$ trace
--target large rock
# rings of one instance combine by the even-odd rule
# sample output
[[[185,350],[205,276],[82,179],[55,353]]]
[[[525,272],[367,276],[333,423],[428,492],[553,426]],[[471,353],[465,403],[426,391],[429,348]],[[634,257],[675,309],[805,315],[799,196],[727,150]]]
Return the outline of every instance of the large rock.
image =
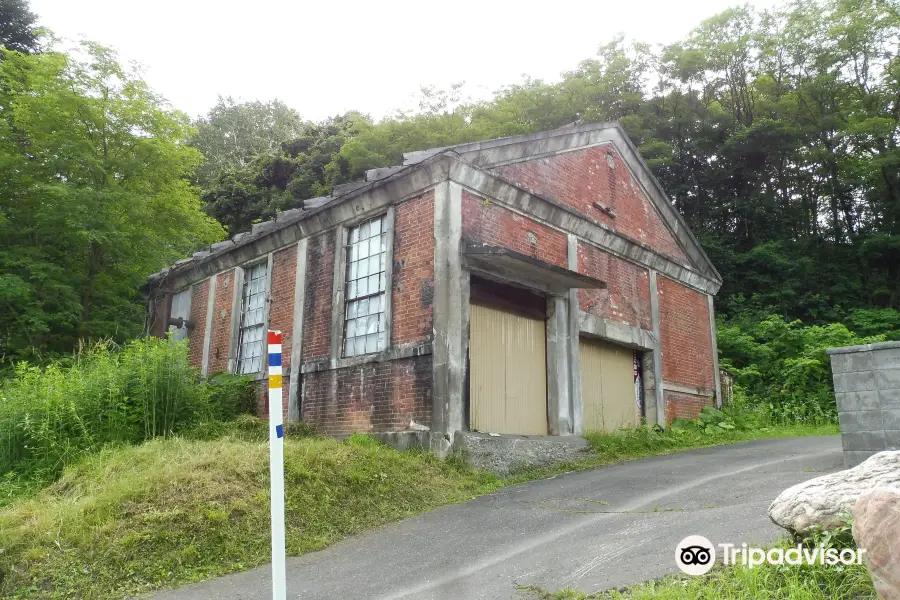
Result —
[[[774,523],[795,533],[801,534],[806,532],[815,524],[827,530],[843,525],[861,494],[877,487],[900,487],[900,451],[885,451],[874,455],[856,467],[810,480],[787,489],[778,496],[769,507],[768,514]]]
[[[859,547],[865,549],[865,560],[876,589],[883,600],[900,600],[900,488],[877,488],[861,494],[853,509],[853,536]]]

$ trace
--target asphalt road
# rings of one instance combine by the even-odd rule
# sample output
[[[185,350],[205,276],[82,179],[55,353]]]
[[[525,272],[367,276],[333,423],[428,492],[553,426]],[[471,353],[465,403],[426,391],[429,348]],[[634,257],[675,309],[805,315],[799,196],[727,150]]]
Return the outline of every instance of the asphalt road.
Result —
[[[678,541],[692,534],[703,535],[715,544],[726,542],[764,545],[776,540],[781,532],[766,516],[767,505],[786,487],[842,468],[840,437],[765,440],[657,457],[523,484],[459,505],[443,507],[288,561],[288,598],[310,600],[378,599],[453,600],[521,599],[531,597],[518,586],[534,585],[549,591],[569,587],[591,592],[637,583],[676,571],[673,552]],[[243,600],[272,598],[268,566],[157,595],[155,600]]]

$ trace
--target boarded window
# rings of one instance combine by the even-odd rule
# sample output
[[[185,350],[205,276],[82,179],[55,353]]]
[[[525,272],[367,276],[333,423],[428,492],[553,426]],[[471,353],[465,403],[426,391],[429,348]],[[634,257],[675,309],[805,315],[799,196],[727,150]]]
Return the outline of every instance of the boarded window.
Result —
[[[260,262],[246,269],[242,294],[242,305],[239,338],[238,373],[243,374],[252,374],[257,373],[261,370],[265,339],[265,311],[267,291],[267,262]]]
[[[385,315],[386,265],[387,260],[385,218],[380,216],[350,229],[348,239],[345,295],[343,356],[348,357],[376,352],[386,348]]]

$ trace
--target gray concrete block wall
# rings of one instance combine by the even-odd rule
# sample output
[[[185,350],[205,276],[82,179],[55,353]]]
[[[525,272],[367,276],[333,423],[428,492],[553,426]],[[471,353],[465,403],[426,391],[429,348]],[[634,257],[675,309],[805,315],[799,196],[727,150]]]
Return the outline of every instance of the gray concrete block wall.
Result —
[[[900,342],[886,342],[852,347],[834,348],[829,350],[844,454],[845,467],[849,468],[858,464],[874,454],[884,450],[900,450]]]

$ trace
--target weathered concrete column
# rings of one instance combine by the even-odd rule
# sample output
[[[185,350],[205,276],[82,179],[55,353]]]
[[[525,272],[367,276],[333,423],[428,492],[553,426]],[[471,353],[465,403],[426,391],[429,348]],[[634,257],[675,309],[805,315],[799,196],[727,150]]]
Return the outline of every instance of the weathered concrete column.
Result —
[[[435,189],[435,234],[433,326],[434,330],[433,357],[433,389],[432,430],[434,434],[431,448],[440,455],[448,453],[452,444],[454,432],[464,429],[464,405],[469,332],[469,273],[462,269],[461,258],[462,216],[462,188],[456,182],[449,181],[439,184]]]
[[[568,435],[572,433],[570,412],[571,412],[570,394],[571,380],[569,368],[569,340],[568,297],[552,296],[548,300],[548,315],[546,329],[547,391],[548,409],[548,426],[550,435]]]
[[[900,342],[887,342],[857,346],[828,349],[830,357],[846,468],[855,466],[874,454],[886,450],[900,450]]]
[[[665,403],[664,397],[661,346],[661,333],[657,279],[657,272],[651,268],[649,275],[651,322],[654,340],[653,357],[652,363],[653,367],[652,372],[655,382],[654,390],[656,405],[656,424],[662,427],[666,427]]]
[[[713,361],[715,398],[716,407],[721,409],[723,405],[723,400],[721,388],[721,383],[719,371],[719,364],[717,342],[717,337],[716,324],[714,310],[714,299],[712,295],[707,295],[710,330],[711,342],[711,354]]]
[[[209,371],[209,363],[211,340],[214,315],[215,299],[217,283],[217,274],[210,276],[208,291],[203,344],[201,366],[201,376],[206,377]]]
[[[288,405],[288,421],[296,421],[300,419],[301,373],[303,333],[303,317],[305,305],[306,283],[306,269],[308,242],[308,238],[302,238],[297,245],[297,253],[294,296],[293,327],[291,342],[290,369],[290,381]]]
[[[580,350],[580,329],[579,318],[580,304],[577,289],[569,289],[568,294],[568,353],[570,390],[569,388],[571,430],[574,435],[583,435],[583,403],[581,391]],[[573,234],[567,234],[567,266],[569,270],[579,272],[578,257],[578,238]]]

